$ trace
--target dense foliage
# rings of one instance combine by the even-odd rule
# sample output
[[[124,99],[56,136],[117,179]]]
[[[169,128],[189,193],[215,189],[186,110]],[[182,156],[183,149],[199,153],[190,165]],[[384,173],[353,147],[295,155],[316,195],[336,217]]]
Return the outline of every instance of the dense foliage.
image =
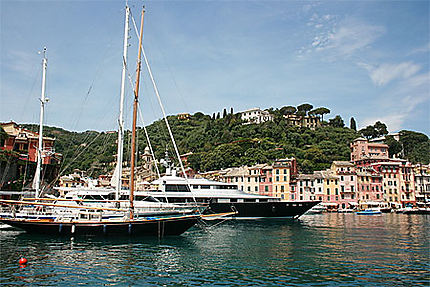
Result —
[[[288,126],[282,115],[293,111],[290,106],[283,109],[270,110],[276,116],[274,121],[261,124],[243,124],[239,116],[223,111],[224,117],[205,115],[199,112],[186,119],[179,119],[175,116],[168,117],[180,154],[194,152],[188,159],[190,166],[196,170],[203,171],[214,170],[229,167],[262,163],[269,163],[276,159],[287,157],[297,157],[300,171],[304,173],[328,168],[333,160],[349,160],[350,154],[349,143],[367,131],[358,131],[345,127],[341,117],[337,116],[327,122],[323,122],[323,126],[314,130]],[[64,158],[61,169],[62,173],[67,173],[75,169],[86,170],[93,176],[112,170],[115,161],[117,133],[111,133],[88,131],[79,133],[67,131],[59,128],[45,127],[45,134],[56,138],[55,150],[62,153]],[[399,143],[389,136],[386,141],[390,146],[391,154],[398,154],[403,150],[403,156],[413,162],[430,163],[430,142],[427,136],[420,133],[408,131],[401,131]],[[164,120],[159,120],[148,126],[147,128],[155,154],[158,159],[163,158],[167,148],[172,159],[175,153]],[[147,144],[144,129],[138,128],[138,152],[142,153]],[[378,123],[371,128],[374,136],[386,133],[383,124]],[[130,132],[126,132],[125,141],[125,151],[129,151],[129,144]],[[36,125],[27,125],[26,127],[35,130]],[[125,152],[124,159],[129,159],[129,152]],[[306,111],[312,108],[306,105]],[[378,131],[373,133],[373,128]]]

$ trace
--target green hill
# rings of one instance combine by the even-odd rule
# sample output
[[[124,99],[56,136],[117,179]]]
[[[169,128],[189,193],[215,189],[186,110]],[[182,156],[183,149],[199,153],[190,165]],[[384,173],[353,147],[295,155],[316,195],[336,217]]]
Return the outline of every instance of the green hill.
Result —
[[[335,120],[331,120],[315,130],[288,126],[284,118],[276,116],[274,121],[261,124],[252,124],[244,125],[238,115],[229,114],[222,118],[217,119],[201,113],[196,113],[189,118],[180,120],[175,116],[168,117],[180,154],[194,152],[188,159],[192,168],[201,171],[214,170],[229,167],[270,162],[278,158],[291,157],[297,158],[300,172],[305,173],[328,168],[333,160],[349,160],[349,142],[358,137],[363,133],[343,126],[343,121],[339,124],[340,117]],[[75,169],[86,170],[91,175],[95,176],[111,170],[115,162],[117,133],[111,133],[88,131],[79,133],[53,127],[45,127],[45,135],[56,137],[55,150],[62,153],[64,158],[61,168],[62,173],[68,173]],[[425,134],[409,131],[401,131],[399,143],[389,137],[387,141],[393,154],[404,150],[404,156],[413,162],[430,163],[430,140]],[[164,120],[159,120],[147,127],[157,159],[163,158],[167,147],[169,154],[174,159],[174,152]],[[147,145],[143,129],[138,128],[138,149],[141,153]],[[130,157],[130,131],[125,135],[125,161]],[[37,125],[24,125],[28,128],[36,130]]]

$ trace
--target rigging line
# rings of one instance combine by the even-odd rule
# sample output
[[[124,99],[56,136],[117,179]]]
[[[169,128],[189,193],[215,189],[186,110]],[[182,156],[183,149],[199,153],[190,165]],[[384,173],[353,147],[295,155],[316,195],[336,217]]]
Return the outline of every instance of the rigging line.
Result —
[[[150,140],[149,135],[146,128],[144,120],[142,111],[141,110],[140,104],[138,104],[138,110],[141,122],[142,125],[145,133],[146,139],[148,143],[148,145],[150,149],[151,155],[155,164],[157,175],[159,179],[160,177],[160,173],[158,167],[156,163],[156,159],[155,155],[153,151],[152,145]]]
[[[22,118],[23,113],[24,113],[31,98],[31,94],[32,94],[37,81],[40,77],[40,74],[41,72],[39,68],[38,71],[35,75],[33,82],[33,83],[30,90],[23,107],[22,108],[21,113],[19,118]],[[35,69],[36,65],[33,65],[33,69]]]
[[[63,168],[64,169],[60,171],[57,176],[51,183],[52,184],[53,184],[59,179],[62,174],[77,158],[93,143],[102,133],[100,133],[86,146],[85,146],[83,150],[73,159],[69,162],[67,166]]]
[[[154,79],[152,73],[149,63],[146,56],[145,51],[142,44],[142,51],[145,62],[151,81],[153,85],[154,91],[156,95],[162,111],[166,125],[168,129],[169,133],[171,139],[182,170],[184,176],[193,198],[194,201],[197,205],[197,202],[195,198],[188,180],[188,178],[184,167],[174,138],[169,124],[167,118],[157,87]],[[134,20],[134,17],[132,16],[132,20],[134,25],[135,31],[138,35],[138,32],[136,24]]]
[[[171,67],[168,63],[165,56],[160,47],[157,43],[158,42],[154,41],[156,48],[160,55],[161,53],[161,57],[165,65],[166,66],[171,78],[172,79],[180,99],[181,99],[182,103],[185,107],[186,110],[190,110],[188,105],[183,96],[183,93],[181,93],[181,90],[178,85],[173,72],[172,71]]]
[[[162,177],[160,175],[160,173],[158,167],[158,166],[156,163],[156,159],[155,154],[153,150],[151,142],[149,138],[149,135],[145,126],[143,115],[143,114],[140,108],[140,104],[138,102],[139,113],[145,133],[149,147],[151,151],[151,154],[155,163],[158,178]],[[132,88],[134,87],[134,85],[130,74],[128,70],[128,68],[126,65],[126,69],[129,81]],[[166,142],[168,142],[168,139],[164,130],[165,129],[162,129],[162,133],[164,137]],[[147,87],[146,84],[145,87]]]

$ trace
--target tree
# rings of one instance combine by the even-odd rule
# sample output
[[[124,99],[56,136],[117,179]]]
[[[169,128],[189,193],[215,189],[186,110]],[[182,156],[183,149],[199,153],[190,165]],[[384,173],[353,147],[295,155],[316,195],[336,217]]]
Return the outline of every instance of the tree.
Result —
[[[297,109],[295,107],[291,106],[285,106],[281,108],[280,111],[282,115],[291,115],[296,113]]]
[[[352,117],[351,116],[350,123],[350,128],[356,131],[357,130],[356,123],[355,119]]]
[[[405,157],[409,159],[412,163],[420,162],[428,164],[430,156],[430,141],[428,137],[424,134],[418,132],[408,131],[404,130],[400,132],[400,141],[403,146],[404,154],[405,152]]]
[[[312,114],[319,115],[321,116],[321,121],[323,121],[323,118],[324,114],[329,114],[330,112],[331,111],[327,108],[323,107],[318,107],[320,108],[317,108],[313,110],[312,109]]]
[[[216,116],[215,118],[215,113],[213,113],[212,118],[212,120],[215,120]]]
[[[306,103],[299,105],[297,108],[298,111],[303,111],[305,112],[305,116],[311,109],[312,111],[313,106],[311,104]]]
[[[344,122],[340,115],[336,115],[335,118],[329,120],[329,125],[333,127],[339,127],[337,128],[341,127],[340,128],[344,127]]]
[[[379,121],[377,121],[374,125],[375,131],[376,129],[377,136],[383,136],[387,134],[388,134],[387,126],[383,123]]]
[[[232,115],[234,114],[233,107],[231,107],[230,112],[231,116]]]
[[[226,118],[227,114],[227,112],[226,108],[224,108],[223,113],[223,118]]]
[[[370,125],[365,128],[364,128],[359,131],[361,135],[367,139],[369,139],[377,137],[377,132],[374,126]]]
[[[196,112],[193,116],[195,119],[199,120],[205,117],[205,115],[201,112]]]
[[[218,112],[216,118],[216,119],[220,119],[220,112]]]
[[[9,137],[5,130],[4,131],[3,127],[0,127],[0,143],[1,143]]]
[[[393,136],[386,136],[385,139],[385,143],[389,146],[388,150],[390,158],[402,152],[402,145],[399,141],[395,140]]]

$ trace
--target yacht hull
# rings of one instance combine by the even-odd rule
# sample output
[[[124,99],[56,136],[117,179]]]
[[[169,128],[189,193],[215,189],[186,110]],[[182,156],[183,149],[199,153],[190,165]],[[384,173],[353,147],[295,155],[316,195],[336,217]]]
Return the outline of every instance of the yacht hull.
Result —
[[[292,217],[296,218],[302,215],[311,208],[319,203],[314,201],[296,202],[291,202],[281,201],[279,202],[246,202],[224,203],[210,203],[209,208],[205,212],[206,214],[213,213],[221,213],[235,211],[238,213],[234,217],[238,219],[273,218],[285,218]]]
[[[35,233],[53,235],[115,235],[138,236],[156,236],[161,237],[169,235],[180,235],[197,223],[200,216],[196,215],[185,216],[170,218],[157,218],[146,220],[122,221],[96,222],[83,222],[79,221],[73,222],[58,222],[51,220],[0,219],[0,221],[11,226],[21,229],[29,233]]]

